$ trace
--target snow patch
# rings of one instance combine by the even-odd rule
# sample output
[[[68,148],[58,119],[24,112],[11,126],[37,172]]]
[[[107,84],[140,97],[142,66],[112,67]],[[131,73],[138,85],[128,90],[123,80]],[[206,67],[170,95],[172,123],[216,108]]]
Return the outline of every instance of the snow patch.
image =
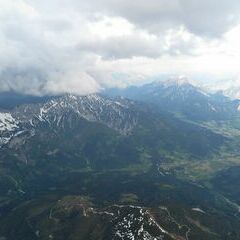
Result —
[[[205,215],[205,211],[201,210],[203,209],[197,208],[192,208],[192,211],[201,212],[199,213],[204,213]]]
[[[12,131],[17,128],[17,122],[12,116],[10,113],[0,113],[0,131]]]

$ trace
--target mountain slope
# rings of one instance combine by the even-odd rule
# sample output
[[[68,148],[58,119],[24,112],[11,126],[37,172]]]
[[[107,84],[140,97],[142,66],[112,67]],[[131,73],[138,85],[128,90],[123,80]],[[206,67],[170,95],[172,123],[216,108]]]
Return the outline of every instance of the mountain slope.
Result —
[[[128,155],[129,160],[129,164],[139,162],[140,155],[147,151],[154,159],[161,159],[163,156],[175,153],[184,154],[186,158],[190,157],[199,158],[214,153],[227,139],[206,129],[182,121],[164,112],[160,113],[156,113],[152,109],[125,99],[110,99],[97,95],[82,96],[66,95],[41,104],[35,104],[23,105],[7,113],[2,113],[5,118],[0,119],[0,124],[6,127],[2,128],[1,137],[3,146],[6,145],[4,149],[11,149],[10,153],[16,151],[22,151],[18,154],[18,158],[35,160],[45,158],[50,154],[50,157],[58,158],[62,153],[64,157],[71,158],[75,155],[83,156],[87,163],[91,158],[96,164],[102,152],[103,159],[107,159],[105,163],[114,159],[125,162],[124,158]],[[91,149],[95,149],[95,156],[94,154]],[[27,156],[32,151],[31,157]],[[114,167],[114,161],[112,161],[112,167]],[[40,155],[35,154],[39,152]]]
[[[9,112],[2,112],[0,116],[0,131],[2,144],[6,143],[14,134],[21,133],[25,130],[28,131],[33,130],[42,124],[47,124],[49,128],[64,128],[71,125],[72,121],[72,118],[82,118],[88,121],[101,123],[124,134],[126,134],[133,129],[137,122],[137,116],[131,108],[132,103],[129,100],[121,103],[117,101],[113,101],[97,95],[91,95],[82,97],[70,95],[66,95],[61,97],[57,97],[44,103],[34,104],[22,105]],[[6,132],[8,138],[4,136]]]
[[[129,101],[126,103],[121,103],[107,99],[98,95],[90,95],[81,97],[69,94],[52,100],[51,100],[43,104],[21,106],[14,111],[14,117],[22,121],[31,121],[32,125],[34,122],[32,121],[43,122],[47,122],[51,125],[58,126],[62,121],[61,117],[65,117],[62,114],[66,112],[71,112],[76,114],[80,117],[92,122],[97,122],[102,123],[113,129],[118,130],[125,134],[130,131],[136,124],[136,117],[131,110],[131,102]]]

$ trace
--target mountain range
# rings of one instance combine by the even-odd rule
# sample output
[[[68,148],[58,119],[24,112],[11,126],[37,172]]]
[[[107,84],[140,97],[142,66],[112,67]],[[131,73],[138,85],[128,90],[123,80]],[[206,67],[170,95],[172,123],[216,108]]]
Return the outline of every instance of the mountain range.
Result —
[[[142,86],[122,89],[108,89],[100,93],[81,96],[66,94],[60,96],[40,97],[25,96],[13,93],[3,93],[0,99],[0,239],[20,240],[49,239],[91,239],[95,240],[104,239],[128,240],[181,239],[189,240],[200,239],[240,239],[239,207],[240,203],[240,192],[236,191],[238,180],[240,140],[239,110],[240,102],[229,98],[220,93],[216,94],[207,93],[185,80],[175,80],[171,79],[165,82],[156,82]],[[18,99],[8,104],[8,99]]]
[[[194,85],[186,79],[179,78],[175,79],[170,79],[166,81],[155,82],[148,84],[140,86],[136,86],[130,87],[123,89],[109,89],[104,92],[110,96],[122,96],[139,101],[146,102],[156,106],[160,109],[171,112],[179,114],[190,119],[197,120],[223,120],[230,119],[239,114],[240,106],[240,100],[237,99],[233,100],[228,97],[224,95],[220,92],[214,93],[207,92],[199,87]]]

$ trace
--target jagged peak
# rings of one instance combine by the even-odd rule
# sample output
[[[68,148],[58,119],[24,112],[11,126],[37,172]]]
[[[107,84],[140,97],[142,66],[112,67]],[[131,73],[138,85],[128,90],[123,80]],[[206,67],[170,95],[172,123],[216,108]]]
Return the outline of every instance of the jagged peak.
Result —
[[[182,76],[172,77],[168,78],[164,83],[164,84],[169,85],[178,85],[176,86],[190,85],[194,86],[193,81],[188,78],[188,77],[181,75]]]
[[[175,76],[169,77],[169,78],[165,80],[157,81],[153,82],[152,85],[158,87],[156,86],[171,87],[187,87],[198,88],[199,90],[199,86],[192,80],[185,76],[181,75],[179,76]]]
[[[182,75],[183,76],[175,76],[171,77],[164,81],[160,81],[152,83],[153,86],[156,87],[160,86],[161,87],[168,88],[172,87],[177,88],[182,91],[182,90],[187,91],[194,91],[198,92],[203,95],[208,96],[209,96],[209,94],[207,90],[202,87],[196,84],[196,82],[192,80],[187,77]]]
[[[48,101],[43,104],[34,104],[24,105],[17,108],[13,110],[13,116],[20,121],[20,122],[34,127],[43,122],[49,124],[50,127],[55,127],[62,126],[69,123],[67,121],[63,123],[67,113],[70,119],[72,116],[82,118],[88,121],[101,123],[122,133],[127,134],[133,129],[137,122],[137,116],[134,111],[131,111],[129,106],[131,105],[128,101],[108,98],[103,96],[99,94],[91,94],[83,96],[72,94],[64,94]]]

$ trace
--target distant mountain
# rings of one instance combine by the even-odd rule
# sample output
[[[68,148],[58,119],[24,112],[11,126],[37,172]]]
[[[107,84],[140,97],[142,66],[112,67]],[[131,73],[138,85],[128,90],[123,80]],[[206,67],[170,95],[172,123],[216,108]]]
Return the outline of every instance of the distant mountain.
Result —
[[[227,96],[228,96],[233,99],[240,99],[240,87],[239,85],[236,87],[231,87],[223,91],[223,93]]]
[[[123,89],[109,89],[105,91],[105,94],[112,96],[116,96],[120,95],[128,98],[148,103],[157,107],[162,110],[163,110],[179,114],[189,119],[194,120],[218,120],[229,119],[239,114],[240,101],[234,101],[227,97],[219,93],[215,94],[208,93],[204,91],[200,88],[194,85],[185,78],[179,78],[175,79],[170,79],[164,82],[155,82],[138,87],[134,86]]]
[[[208,90],[215,93],[221,93],[230,98],[234,100],[239,100],[240,98],[240,80],[238,79],[233,80],[229,79],[223,81],[219,81],[213,84],[211,83],[207,84],[206,83],[204,87]]]

